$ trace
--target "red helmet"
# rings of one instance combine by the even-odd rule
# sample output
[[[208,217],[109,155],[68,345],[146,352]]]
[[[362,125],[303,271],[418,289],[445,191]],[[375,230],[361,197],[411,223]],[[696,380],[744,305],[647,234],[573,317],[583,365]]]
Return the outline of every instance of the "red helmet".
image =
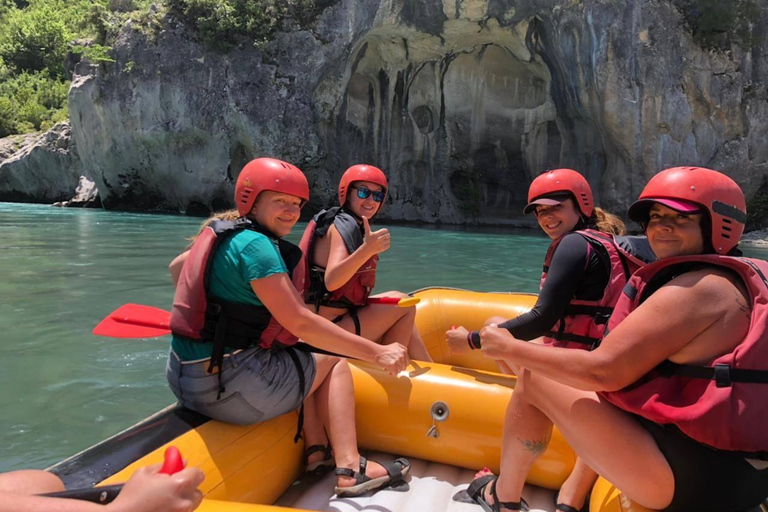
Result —
[[[377,184],[383,187],[386,194],[388,189],[388,185],[386,177],[383,172],[379,168],[369,165],[363,164],[359,164],[348,168],[342,176],[339,184],[338,193],[339,205],[345,206],[349,186],[354,182],[359,181],[365,181]],[[381,204],[383,205],[386,199],[386,195]]]
[[[293,165],[273,158],[258,158],[247,163],[238,177],[235,189],[235,203],[240,215],[245,216],[250,212],[259,194],[266,190],[274,191],[292,195],[300,198],[305,202],[309,200],[309,188],[307,179],[300,169]]]
[[[563,193],[571,194],[582,215],[588,218],[592,216],[594,209],[594,203],[592,191],[588,182],[580,173],[571,169],[562,168],[547,171],[535,178],[529,187],[528,196],[528,203],[523,212],[528,215],[538,204],[556,204],[564,201]],[[547,196],[552,197],[551,202],[547,201]]]
[[[706,209],[711,220],[711,245],[718,254],[726,254],[737,245],[744,230],[746,219],[746,206],[744,194],[738,184],[726,175],[710,169],[698,167],[677,167],[664,170],[654,176],[647,184],[637,201],[630,206],[628,213],[629,217],[636,222],[645,223],[649,218],[649,210],[655,201],[682,212],[689,212],[702,208]]]

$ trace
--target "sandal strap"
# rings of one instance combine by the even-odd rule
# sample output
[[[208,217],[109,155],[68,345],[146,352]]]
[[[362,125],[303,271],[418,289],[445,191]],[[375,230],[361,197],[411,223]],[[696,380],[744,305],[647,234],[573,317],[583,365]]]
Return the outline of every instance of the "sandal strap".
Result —
[[[482,496],[483,491],[488,484],[489,483],[497,478],[495,475],[489,474],[475,479],[468,485],[466,492],[470,498],[474,499],[478,496]]]
[[[304,454],[306,459],[313,454],[319,452],[323,452],[323,454],[327,456],[329,452],[329,446],[318,444],[310,446],[306,449]]]
[[[572,506],[560,503],[557,503],[555,507],[556,512],[557,511],[566,512],[581,512],[581,511]]]
[[[355,478],[355,486],[365,482],[371,479],[366,476],[367,460],[364,456],[360,456],[360,471],[355,471],[349,468],[341,468],[337,467],[334,471],[335,475],[348,477]]]
[[[526,501],[522,498],[517,502],[500,502],[496,490],[496,485],[498,481],[498,478],[495,478],[492,482],[490,491],[492,496],[494,500],[494,504],[492,506],[495,512],[501,512],[502,508],[509,510],[518,511],[528,511],[529,507]]]

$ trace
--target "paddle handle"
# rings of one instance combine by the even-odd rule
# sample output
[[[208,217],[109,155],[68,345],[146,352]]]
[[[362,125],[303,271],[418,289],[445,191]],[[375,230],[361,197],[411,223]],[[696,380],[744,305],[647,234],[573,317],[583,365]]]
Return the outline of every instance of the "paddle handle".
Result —
[[[123,488],[124,484],[116,484],[107,486],[82,488],[42,494],[41,496],[48,497],[72,499],[91,502],[104,505],[111,503],[119,494]],[[184,465],[180,452],[175,446],[169,446],[164,453],[164,463],[159,473],[170,475],[174,474],[182,470]]]
[[[402,298],[390,297],[370,297],[366,300],[369,304],[373,304],[396,305],[399,307],[410,307],[414,306],[419,303],[421,299],[418,297],[406,297]]]

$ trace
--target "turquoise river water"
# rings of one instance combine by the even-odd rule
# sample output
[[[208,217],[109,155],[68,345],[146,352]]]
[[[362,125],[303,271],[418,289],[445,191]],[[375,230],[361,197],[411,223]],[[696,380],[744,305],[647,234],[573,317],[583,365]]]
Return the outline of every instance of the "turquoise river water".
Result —
[[[90,330],[116,307],[129,302],[169,308],[173,295],[166,264],[188,244],[184,238],[194,234],[202,220],[188,217],[105,212],[100,210],[59,209],[48,206],[0,203],[0,336],[3,348],[0,370],[0,471],[24,468],[44,468],[134,424],[174,401],[163,376],[169,338],[126,340],[95,337]],[[392,226],[393,247],[383,255],[376,289],[410,291],[429,286],[450,286],[482,291],[537,291],[541,265],[549,241],[536,231],[460,230]],[[746,248],[750,256],[768,258],[768,251]],[[289,238],[296,243],[305,224],[299,224]]]

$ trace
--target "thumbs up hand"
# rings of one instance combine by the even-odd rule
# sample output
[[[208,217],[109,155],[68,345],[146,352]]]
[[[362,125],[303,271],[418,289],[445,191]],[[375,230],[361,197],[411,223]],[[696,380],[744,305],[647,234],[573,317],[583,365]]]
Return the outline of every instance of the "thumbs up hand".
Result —
[[[376,231],[372,231],[368,219],[363,216],[364,238],[364,242],[362,248],[367,251],[372,255],[381,253],[389,249],[390,245],[390,232],[386,229],[381,229]]]

